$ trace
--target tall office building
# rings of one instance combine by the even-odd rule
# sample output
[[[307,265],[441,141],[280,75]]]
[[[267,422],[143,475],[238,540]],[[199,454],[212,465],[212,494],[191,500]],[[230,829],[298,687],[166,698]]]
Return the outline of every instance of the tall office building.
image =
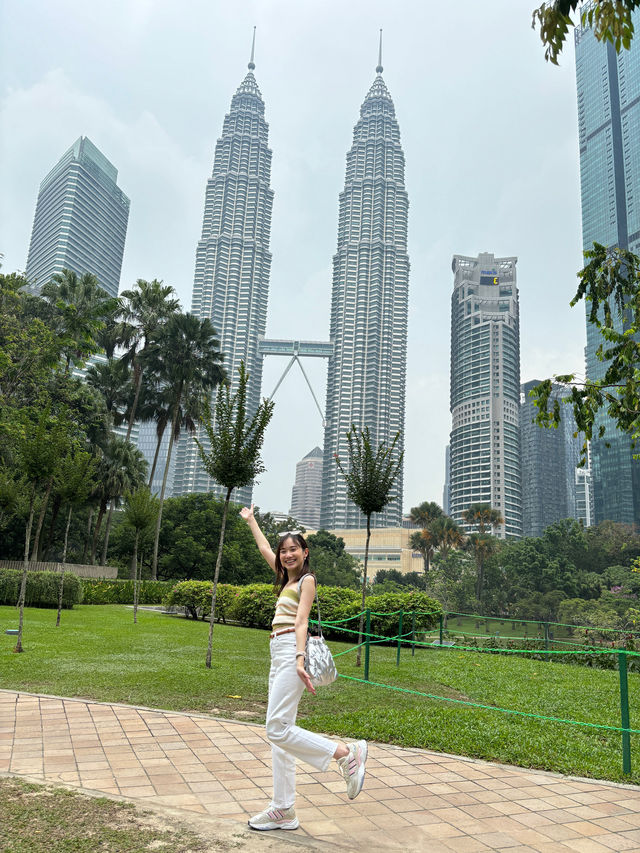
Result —
[[[550,524],[565,518],[578,518],[577,499],[578,476],[577,467],[584,438],[581,434],[575,437],[576,424],[569,407],[564,413],[558,429],[548,429],[540,426],[534,421],[539,410],[529,393],[541,380],[533,380],[522,385],[521,394],[520,420],[521,460],[523,491],[522,499],[523,536],[540,536]],[[581,501],[589,500],[583,490],[589,486],[585,478],[580,478]],[[565,392],[561,386],[555,385],[552,394],[552,399],[561,398]]]
[[[446,445],[445,452],[445,480],[443,490],[443,510],[446,516],[450,514],[450,495],[451,491],[450,478],[450,445]]]
[[[617,246],[640,254],[640,41],[636,37],[629,50],[622,49],[618,55],[611,44],[597,42],[590,27],[577,26],[575,33],[582,213],[583,249],[588,250],[597,242],[607,246]],[[594,437],[602,424],[606,428],[603,438],[594,438],[591,443],[595,523],[606,519],[640,526],[640,462],[634,460],[629,436],[616,429],[615,423],[604,413],[598,415]],[[598,328],[587,321],[587,377],[597,379],[604,375],[607,364],[598,360],[595,352],[602,341]],[[640,9],[632,13],[636,31],[640,33]],[[616,318],[618,331],[626,327],[626,321]]]
[[[520,374],[519,353],[519,312],[515,257],[496,258],[491,253],[483,253],[475,257],[453,256],[454,290],[452,295],[450,405],[452,416],[452,429],[450,437],[450,515],[462,525],[462,512],[474,503],[486,503],[500,512],[505,522],[495,532],[503,538],[516,538],[522,536],[522,511],[519,433]]]
[[[249,70],[232,99],[229,113],[225,117],[221,136],[216,143],[212,175],[207,181],[202,232],[197,248],[192,304],[192,312],[199,317],[210,319],[219,337],[224,363],[233,391],[237,389],[239,365],[242,360],[250,376],[247,395],[247,416],[252,417],[260,403],[262,359],[258,352],[258,340],[265,332],[271,255],[269,246],[273,193],[270,187],[271,151],[268,146],[268,126],[264,116],[264,103],[253,72],[253,50]],[[178,444],[173,494],[210,491],[220,494],[222,489],[205,472],[192,437],[184,437]],[[250,503],[252,486],[234,492],[233,500]],[[206,448],[208,443],[205,430],[199,430],[198,438]]]
[[[346,485],[333,456],[338,453],[344,464],[348,459],[346,434],[353,423],[359,430],[368,427],[373,445],[391,442],[398,431],[402,434],[397,449],[403,450],[409,263],[407,251],[408,198],[404,185],[404,158],[393,102],[382,76],[383,68],[379,59],[374,81],[361,107],[360,118],[355,127],[352,146],[347,155],[345,188],[340,194],[337,251],[334,257],[330,336],[335,348],[328,367],[321,523],[327,529],[364,527],[363,515],[347,500]],[[394,492],[394,499],[383,512],[372,516],[376,526],[399,526],[402,515],[403,479],[400,471]]]
[[[133,425],[138,428],[135,442],[147,461],[150,475],[157,449],[157,442],[156,421],[151,421]],[[151,484],[151,492],[158,495],[161,491],[169,442],[169,436],[171,432],[169,425],[164,433],[157,456],[157,460],[153,480]],[[176,455],[174,451],[171,457],[167,482],[168,486],[165,496],[171,496],[171,486],[173,479],[173,473],[175,468]]]
[[[296,464],[296,476],[292,492],[290,516],[296,519],[307,527],[313,529],[318,529],[320,525],[320,506],[322,490],[323,451],[319,447],[315,448]]]
[[[102,288],[111,296],[117,297],[129,214],[130,201],[117,185],[118,171],[87,137],[79,137],[40,184],[27,262],[26,276],[32,290],[36,292],[56,274],[67,268],[80,275],[87,272],[94,274]]]

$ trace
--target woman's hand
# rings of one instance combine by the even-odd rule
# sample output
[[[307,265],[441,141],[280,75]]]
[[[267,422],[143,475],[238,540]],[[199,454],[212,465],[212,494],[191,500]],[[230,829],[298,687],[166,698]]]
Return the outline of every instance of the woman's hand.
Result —
[[[250,508],[246,507],[242,508],[239,513],[242,518],[248,523],[254,518],[254,504],[252,503]]]
[[[308,673],[304,667],[304,658],[300,657],[297,660],[297,673],[300,678],[304,683],[307,690],[314,695],[316,695],[316,691],[311,681],[310,677]]]

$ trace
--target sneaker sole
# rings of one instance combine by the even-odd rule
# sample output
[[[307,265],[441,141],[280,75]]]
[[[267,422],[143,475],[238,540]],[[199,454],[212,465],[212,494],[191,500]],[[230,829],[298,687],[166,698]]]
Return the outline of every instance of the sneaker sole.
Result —
[[[363,787],[366,770],[366,762],[368,754],[368,745],[366,741],[363,741],[364,745],[362,749],[362,761],[358,771],[359,776],[358,781],[358,786],[353,796],[349,796],[350,801],[351,800],[355,799],[361,791]]]
[[[280,823],[275,823],[259,826],[254,826],[248,820],[248,825],[252,830],[257,831],[286,830],[296,830],[299,826],[299,822],[297,818],[293,821],[289,821]]]

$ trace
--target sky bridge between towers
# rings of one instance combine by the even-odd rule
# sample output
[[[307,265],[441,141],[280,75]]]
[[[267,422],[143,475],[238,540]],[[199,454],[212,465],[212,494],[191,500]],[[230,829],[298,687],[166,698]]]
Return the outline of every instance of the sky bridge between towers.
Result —
[[[302,357],[329,358],[334,354],[334,346],[333,342],[274,339],[267,339],[261,336],[258,341],[258,354],[264,358],[266,355],[289,356],[290,360],[277,383],[269,399],[273,398],[294,363],[298,364],[311,393],[322,420],[323,428],[325,424],[325,417],[310,381],[301,361]]]

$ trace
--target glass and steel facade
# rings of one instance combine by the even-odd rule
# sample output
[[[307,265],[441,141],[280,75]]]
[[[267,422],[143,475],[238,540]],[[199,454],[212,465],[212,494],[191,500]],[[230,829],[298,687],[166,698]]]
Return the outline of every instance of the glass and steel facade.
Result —
[[[230,111],[225,117],[221,136],[216,143],[212,174],[206,186],[202,234],[197,246],[192,305],[192,312],[200,318],[209,318],[218,334],[232,391],[237,388],[239,367],[242,360],[250,376],[247,397],[247,417],[252,418],[260,403],[262,358],[258,351],[258,341],[265,334],[271,254],[269,248],[273,193],[270,187],[271,151],[268,146],[268,126],[264,116],[264,103],[253,72],[254,65],[251,61],[248,73],[232,98]],[[221,487],[209,477],[203,467],[194,440],[186,435],[178,444],[173,490],[174,495],[192,492],[222,492]],[[233,500],[250,504],[252,485],[234,492]],[[208,443],[206,433],[199,428],[198,437],[206,449]]]
[[[495,531],[502,538],[519,538],[522,534],[522,510],[519,420],[520,388],[519,311],[516,271],[517,257],[497,258],[492,254],[484,253],[475,257],[453,256],[454,290],[452,295],[450,401],[452,428],[450,439],[450,515],[464,527],[461,514],[473,503],[486,503],[500,512],[506,522]]]
[[[584,438],[582,434],[575,435],[576,425],[569,408],[564,413],[558,429],[541,428],[535,421],[538,409],[529,393],[541,380],[533,380],[523,384],[521,391],[520,422],[521,448],[523,536],[540,536],[551,523],[567,518],[583,518],[586,509],[577,507],[579,481],[581,491],[580,500],[584,503],[589,500],[584,488],[590,488],[590,478],[578,477],[577,467]],[[561,398],[565,393],[562,387],[556,385],[552,392],[552,398]]]
[[[575,33],[583,244],[585,252],[597,242],[607,246],[619,246],[640,255],[640,41],[634,38],[630,49],[616,53],[612,45],[597,42],[591,28],[578,26]],[[605,413],[598,415],[594,436],[601,425],[605,427],[604,437],[593,439],[591,447],[595,521],[611,520],[640,526],[640,462],[634,460],[630,437],[616,429],[615,424]],[[595,353],[602,341],[598,328],[587,321],[587,376],[592,379],[602,378],[607,364],[599,360]],[[636,32],[640,32],[640,9],[632,13]],[[617,318],[618,331],[626,327],[625,318]]]
[[[111,296],[117,296],[127,229],[130,201],[117,185],[118,171],[87,137],[80,137],[63,156],[40,184],[26,268],[26,276],[32,291],[36,292],[56,274],[67,268],[79,274],[91,273],[96,276],[101,287]]]
[[[361,528],[366,525],[363,516],[347,498],[345,482],[336,465],[335,454],[348,466],[347,433],[353,423],[357,429],[369,428],[373,445],[391,442],[400,431],[399,452],[403,449],[405,402],[409,262],[407,251],[408,199],[404,183],[404,158],[394,106],[378,65],[376,77],[361,107],[359,120],[354,129],[352,146],[347,155],[345,187],[340,194],[337,249],[333,259],[333,277],[330,336],[335,349],[328,366],[321,525],[327,529]],[[383,512],[373,516],[372,524],[382,527],[399,527],[402,515],[403,477],[400,471],[392,501]]]

